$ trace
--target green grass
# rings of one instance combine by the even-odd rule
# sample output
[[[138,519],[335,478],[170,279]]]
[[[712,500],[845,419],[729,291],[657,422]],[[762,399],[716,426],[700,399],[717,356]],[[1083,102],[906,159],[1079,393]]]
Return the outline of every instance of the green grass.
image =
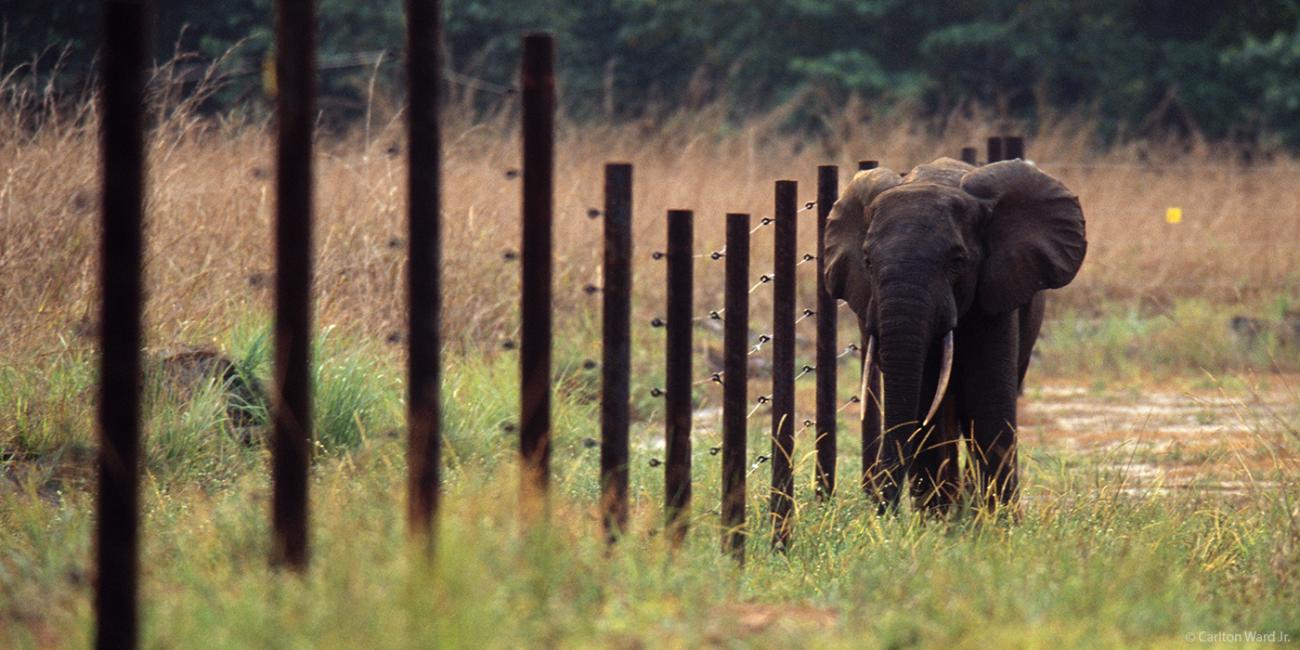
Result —
[[[445,378],[445,499],[432,562],[406,535],[402,365],[393,348],[324,333],[316,347],[316,429],[320,443],[311,477],[311,568],[305,577],[269,570],[269,454],[262,445],[243,445],[227,417],[221,386],[209,383],[183,400],[157,389],[148,392],[142,512],[144,640],[148,647],[695,647],[700,645],[850,647],[950,646],[1110,647],[1182,644],[1188,635],[1274,629],[1300,639],[1300,476],[1280,463],[1238,493],[1184,491],[1133,493],[1114,475],[1114,460],[1026,448],[1024,514],[1016,522],[972,515],[936,522],[909,513],[877,518],[852,485],[859,452],[853,434],[841,439],[841,490],[829,504],[812,501],[812,435],[801,431],[797,444],[797,515],[794,545],[786,555],[770,552],[765,515],[767,465],[757,465],[749,479],[750,538],[743,570],[719,553],[717,431],[701,426],[693,441],[694,501],[686,547],[670,553],[661,534],[662,469],[649,466],[662,455],[661,404],[638,389],[659,384],[657,331],[636,345],[632,458],[632,526],[612,552],[601,543],[596,508],[599,453],[586,442],[598,438],[599,373],[582,362],[599,356],[587,322],[568,332],[556,350],[553,479],[549,524],[525,530],[517,517],[516,437],[506,430],[517,416],[517,357],[502,350],[449,355]],[[46,369],[0,368],[4,478],[0,503],[0,647],[84,646],[90,643],[93,510],[90,478],[92,357],[69,351],[48,359]],[[217,341],[244,373],[269,383],[269,337],[265,324],[250,319]],[[1074,351],[1051,329],[1038,377],[1070,371]],[[765,411],[753,420],[749,457],[768,453]],[[1135,352],[1152,358],[1198,348],[1153,343]],[[857,363],[845,361],[840,382],[853,387]],[[717,403],[712,385],[697,389],[698,403]],[[1151,325],[1142,335],[1161,342],[1160,329]]]

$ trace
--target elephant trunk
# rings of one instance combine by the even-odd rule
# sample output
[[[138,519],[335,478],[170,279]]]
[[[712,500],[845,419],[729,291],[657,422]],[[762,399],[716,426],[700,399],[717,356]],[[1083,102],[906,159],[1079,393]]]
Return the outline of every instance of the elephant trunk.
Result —
[[[899,487],[905,479],[914,458],[918,431],[922,425],[919,407],[923,371],[930,342],[931,309],[924,301],[910,295],[901,295],[882,300],[880,314],[879,365],[883,375],[884,430],[880,458],[880,474],[877,481],[882,508],[898,506]]]

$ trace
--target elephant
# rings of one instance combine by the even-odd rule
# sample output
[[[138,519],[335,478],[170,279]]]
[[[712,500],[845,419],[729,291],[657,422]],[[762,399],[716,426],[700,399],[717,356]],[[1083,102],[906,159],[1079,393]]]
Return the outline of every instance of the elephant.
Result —
[[[925,511],[947,513],[967,483],[975,491],[974,502],[990,509],[1018,508],[1019,488],[1016,439],[1017,401],[1045,312],[1045,290],[1064,287],[1077,275],[1087,249],[1084,215],[1078,197],[1053,177],[1019,158],[978,167],[944,157],[902,175],[883,167],[857,173],[830,211],[824,233],[824,280],[829,295],[847,302],[859,321],[863,361],[859,399],[863,433],[863,488],[876,498],[880,513],[897,510],[903,486],[908,488],[915,506]],[[964,472],[958,469],[958,446],[967,441],[968,462]]]

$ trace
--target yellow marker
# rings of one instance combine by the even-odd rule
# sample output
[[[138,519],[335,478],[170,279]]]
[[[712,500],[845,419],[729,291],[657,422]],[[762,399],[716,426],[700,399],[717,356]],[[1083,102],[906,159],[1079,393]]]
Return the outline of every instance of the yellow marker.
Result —
[[[1179,207],[1168,207],[1166,211],[1166,222],[1170,224],[1177,224],[1182,222],[1182,209]]]

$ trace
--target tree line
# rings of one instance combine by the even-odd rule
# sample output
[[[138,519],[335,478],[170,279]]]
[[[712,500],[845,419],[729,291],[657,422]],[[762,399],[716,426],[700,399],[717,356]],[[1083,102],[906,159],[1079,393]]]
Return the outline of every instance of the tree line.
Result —
[[[1223,2],[1219,0],[958,0],[931,3],[914,0],[594,0],[578,3],[555,0],[444,0],[446,52],[450,68],[490,84],[508,87],[517,72],[518,33],[538,28],[555,32],[560,44],[561,83],[566,110],[577,119],[605,116],[630,119],[657,110],[723,103],[735,117],[795,103],[794,115],[832,111],[856,97],[883,111],[904,110],[937,116],[973,106],[989,107],[1005,116],[1032,120],[1048,111],[1093,115],[1105,136],[1139,136],[1172,133],[1248,143],[1278,143],[1300,148],[1300,1]],[[192,52],[211,60],[238,46],[228,65],[255,70],[273,48],[272,0],[174,0],[156,3],[156,53]],[[3,69],[62,56],[68,71],[91,68],[99,26],[97,0],[3,0]],[[402,0],[318,0],[320,50],[323,55],[401,49],[403,33]],[[343,97],[359,95],[370,72],[356,69],[326,76],[322,90]],[[382,71],[388,84],[399,80],[396,66]],[[248,93],[219,94],[219,101],[232,102]],[[257,84],[256,74],[239,83]]]

